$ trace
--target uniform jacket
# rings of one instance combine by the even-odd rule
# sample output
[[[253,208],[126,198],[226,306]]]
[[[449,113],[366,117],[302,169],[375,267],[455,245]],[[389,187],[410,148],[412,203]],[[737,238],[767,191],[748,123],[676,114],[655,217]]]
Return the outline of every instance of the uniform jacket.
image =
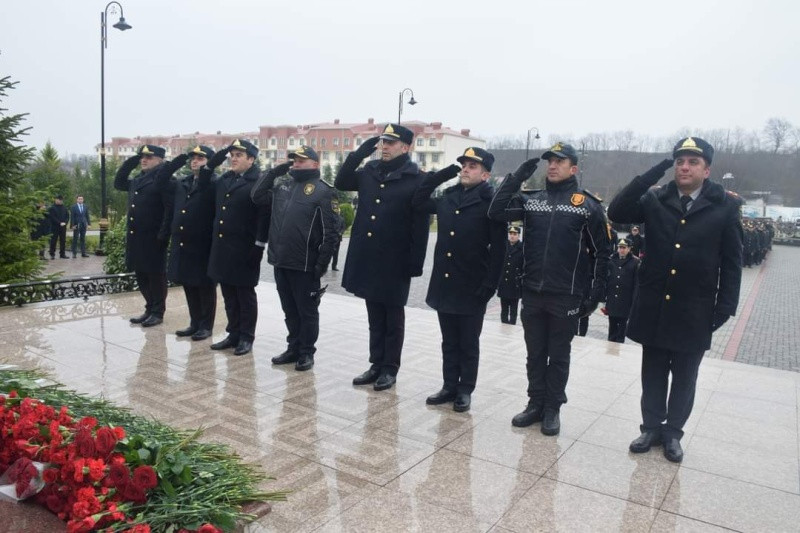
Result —
[[[255,164],[239,177],[232,171],[227,172],[217,179],[211,182],[215,192],[215,216],[212,227],[212,243],[208,269],[209,276],[217,282],[237,286],[254,287],[258,284],[260,272],[260,259],[256,262],[253,255],[258,253],[256,241],[266,243],[268,239],[269,223],[269,207],[255,205],[250,198],[251,191],[259,176],[259,168]],[[200,174],[212,172],[205,167]]]
[[[626,238],[630,244],[630,253],[637,257],[644,251],[645,242],[644,244],[644,237],[640,234],[634,236],[631,232]]]
[[[171,238],[167,272],[168,280],[191,286],[213,285],[214,283],[207,274],[215,212],[215,191],[210,181],[214,178],[209,172],[196,178],[192,175],[177,179],[172,178],[165,164],[163,171],[158,175],[157,179],[165,194],[172,198],[173,208],[169,215],[167,222],[170,228]]]
[[[47,214],[50,221],[51,230],[56,231],[60,228],[61,223],[69,223],[69,214],[66,206],[62,205],[52,204],[48,209]]]
[[[340,214],[334,212],[335,216],[335,225],[334,227],[338,237],[339,242],[343,239],[343,235],[346,230],[346,226],[344,217]]]
[[[79,204],[75,204],[70,207],[70,227],[77,226],[86,228],[91,224],[89,212],[88,208],[84,202],[82,213],[80,207],[79,209]]]
[[[547,182],[545,190],[517,191],[517,182],[510,175],[501,183],[489,208],[489,217],[504,221],[523,220],[525,238],[523,242],[524,266],[522,286],[535,292],[582,297],[590,289],[596,301],[604,299],[607,274],[607,265],[611,251],[609,227],[600,201],[586,191],[579,189],[574,176],[560,183]],[[593,280],[591,289],[586,286],[589,279]]]
[[[509,241],[506,246],[506,252],[503,264],[503,268],[498,287],[498,297],[505,299],[521,299],[520,280],[522,275],[524,259],[522,242],[519,241],[513,245]]]
[[[167,221],[172,208],[170,198],[165,196],[156,183],[156,177],[164,163],[146,172],[141,172],[131,180],[127,179],[134,168],[123,163],[115,175],[114,185],[117,190],[128,191],[126,265],[128,270],[149,273],[163,273],[166,269],[166,254],[169,235],[169,228]]]
[[[38,239],[51,233],[51,223],[49,215],[45,210],[37,210],[35,221],[34,229],[31,234],[31,239]]]
[[[355,170],[357,159],[345,163],[336,178],[335,187],[340,190],[358,191],[359,203],[351,233],[343,277],[342,285],[347,291],[367,300],[392,305],[405,305],[408,297],[411,276],[421,276],[427,244],[429,228],[429,214],[412,208],[412,197],[423,177],[418,167],[406,155],[404,164],[398,169],[389,172],[383,171],[379,161],[370,161],[361,170]]]
[[[506,224],[488,219],[486,213],[494,191],[487,182],[483,182],[466,191],[461,184],[448,188],[440,198],[429,198],[440,182],[429,173],[423,180],[413,199],[414,207],[430,214],[436,213],[438,222],[438,232],[434,255],[434,264],[426,299],[427,305],[443,313],[470,315],[486,313],[486,297],[479,294],[482,287],[491,289],[493,295],[499,280],[505,249]]]
[[[622,223],[645,223],[647,228],[647,250],[639,270],[638,290],[634,300],[626,336],[642,344],[677,351],[691,352],[710,348],[714,312],[729,315],[735,314],[739,296],[742,262],[742,230],[739,198],[727,192],[718,184],[705,179],[699,196],[686,215],[682,214],[677,187],[673,180],[665,186],[648,190],[651,184],[637,176],[617,196],[610,204],[609,215],[614,221]]]
[[[609,262],[609,272],[607,290],[606,309],[609,317],[629,317],[637,280],[637,276],[640,260],[630,251],[623,260],[617,252],[613,254]]]
[[[313,272],[317,265],[324,269],[330,260],[334,246],[339,238],[335,227],[336,221],[332,206],[334,191],[332,187],[321,180],[319,170],[291,171],[286,175],[277,178],[269,194],[261,195],[257,189],[253,196],[253,202],[271,205],[271,218],[269,231],[268,262],[276,267],[309,272]],[[266,182],[260,180],[259,187]]]

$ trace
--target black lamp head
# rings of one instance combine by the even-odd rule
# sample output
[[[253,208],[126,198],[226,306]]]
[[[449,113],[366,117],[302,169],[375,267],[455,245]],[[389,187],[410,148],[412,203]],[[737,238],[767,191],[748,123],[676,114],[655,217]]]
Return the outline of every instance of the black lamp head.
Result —
[[[408,102],[409,105],[416,105],[414,104],[419,103],[414,99],[413,94]]]
[[[124,17],[120,17],[120,19],[117,23],[112,26],[122,31],[124,31],[132,28],[133,27],[126,22]]]

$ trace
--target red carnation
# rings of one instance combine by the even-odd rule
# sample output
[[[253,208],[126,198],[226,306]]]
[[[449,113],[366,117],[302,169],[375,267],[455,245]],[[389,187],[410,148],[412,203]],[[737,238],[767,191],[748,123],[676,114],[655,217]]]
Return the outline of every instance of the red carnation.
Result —
[[[145,489],[150,489],[156,487],[158,483],[157,476],[153,468],[147,465],[143,465],[136,468],[133,473],[133,482],[137,485]]]
[[[52,483],[56,481],[58,476],[58,470],[50,468],[43,471],[42,477],[45,483]]]
[[[120,489],[124,498],[131,501],[135,503],[146,503],[146,498],[145,491],[142,487],[137,485],[134,483],[129,483]]]
[[[90,429],[84,428],[80,428],[77,432],[75,438],[75,444],[79,455],[83,457],[92,457],[95,453],[95,443],[92,437]]]
[[[114,462],[110,466],[109,476],[112,481],[113,485],[118,488],[123,487],[128,484],[130,478],[130,474],[128,468],[123,464]]]
[[[52,512],[56,514],[62,511],[64,506],[64,502],[60,497],[55,494],[52,494],[47,497],[46,502],[48,509]]]
[[[105,457],[111,453],[116,445],[117,439],[115,432],[110,427],[103,427],[98,429],[96,435],[96,448],[99,455]]]
[[[124,428],[117,426],[118,427],[113,427],[113,430],[118,440],[124,439],[126,434]]]
[[[197,533],[222,533],[222,531],[214,526],[208,523],[203,525],[197,530]]]
[[[151,530],[149,525],[145,524],[138,524],[129,529],[125,530],[128,533],[151,533]]]
[[[102,459],[87,459],[86,463],[89,469],[89,478],[93,481],[98,481],[102,479],[104,475],[105,464]]]

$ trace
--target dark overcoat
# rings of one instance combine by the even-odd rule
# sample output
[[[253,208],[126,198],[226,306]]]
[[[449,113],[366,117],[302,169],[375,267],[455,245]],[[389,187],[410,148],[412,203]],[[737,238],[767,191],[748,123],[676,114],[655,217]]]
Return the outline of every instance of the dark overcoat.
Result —
[[[389,172],[381,172],[380,161],[370,161],[360,170],[350,170],[349,166],[343,166],[336,178],[335,187],[340,190],[358,191],[359,203],[351,233],[343,277],[342,286],[349,292],[368,301],[402,306],[407,303],[411,277],[421,275],[427,244],[429,228],[429,215],[423,211],[412,209],[412,197],[423,177],[417,165],[406,158],[406,162],[399,169]]]
[[[128,192],[126,247],[126,266],[128,271],[148,273],[164,273],[166,269],[166,255],[169,237],[168,219],[172,208],[171,203],[172,199],[157,186],[156,177],[164,165],[164,163],[145,172],[141,172],[131,180],[127,179],[132,169],[123,163],[115,177],[114,185],[117,190]]]
[[[513,245],[508,241],[501,275],[498,287],[498,296],[503,299],[521,299],[521,278],[523,271],[524,256],[522,243],[519,241]]]
[[[644,345],[682,352],[696,352],[710,348],[714,311],[729,316],[735,314],[739,296],[742,262],[742,229],[739,197],[724,190],[722,186],[705,179],[700,194],[687,213],[683,216],[676,184],[673,180],[665,186],[648,190],[650,183],[637,176],[609,205],[608,216],[618,223],[645,223],[647,228],[647,250],[639,270],[638,290],[634,298],[627,334],[629,338]]]
[[[491,289],[493,293],[497,287],[505,251],[506,223],[490,220],[486,214],[495,190],[485,181],[466,191],[460,183],[447,189],[439,198],[430,198],[431,194],[440,182],[430,173],[422,181],[413,201],[415,208],[437,214],[438,232],[434,255],[433,269],[425,302],[434,309],[442,313],[465,315],[485,314],[486,308],[486,297],[480,294],[481,288]]]
[[[632,305],[640,260],[630,252],[622,259],[617,252],[613,254],[609,262],[609,272],[607,286],[607,293],[606,308],[608,316],[615,317],[628,317]]]
[[[215,192],[215,216],[212,227],[212,242],[208,270],[208,274],[214,281],[236,286],[255,287],[258,283],[260,272],[260,260],[254,261],[254,254],[258,253],[256,242],[266,243],[268,239],[269,219],[269,207],[255,205],[251,199],[251,191],[259,176],[259,168],[255,164],[238,178],[233,171],[229,171],[216,180],[211,182]],[[212,171],[203,168],[201,174]]]

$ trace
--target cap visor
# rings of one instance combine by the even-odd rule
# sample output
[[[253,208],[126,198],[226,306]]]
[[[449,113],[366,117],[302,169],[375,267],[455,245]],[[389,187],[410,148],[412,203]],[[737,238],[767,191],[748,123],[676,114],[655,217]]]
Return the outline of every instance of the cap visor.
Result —
[[[379,137],[382,140],[399,141],[401,140],[399,136],[389,135],[384,134]]]

